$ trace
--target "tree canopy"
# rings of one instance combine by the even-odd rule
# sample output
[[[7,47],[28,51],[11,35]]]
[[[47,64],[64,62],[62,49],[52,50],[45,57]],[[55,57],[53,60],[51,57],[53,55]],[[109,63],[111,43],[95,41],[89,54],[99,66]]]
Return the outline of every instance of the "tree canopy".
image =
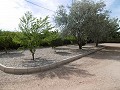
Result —
[[[44,30],[48,30],[52,29],[52,27],[49,22],[48,19],[47,15],[44,19],[40,18],[38,20],[35,16],[34,18],[31,12],[26,12],[24,16],[20,19],[19,28],[21,31],[21,35],[18,39],[18,42],[23,46],[29,49],[32,54],[33,59],[34,61],[34,56],[36,49],[39,45],[40,39],[40,33]]]
[[[59,6],[58,11],[57,9],[54,19],[55,17],[55,23],[60,27],[62,27],[63,34],[70,34],[76,37],[79,47],[80,50],[82,47],[83,42],[85,42],[87,38],[91,38],[96,44],[97,47],[99,42],[107,34],[110,29],[115,29],[114,26],[115,25],[117,29],[118,27],[118,23],[111,23],[114,25],[111,25],[110,17],[109,15],[109,11],[105,9],[106,4],[105,6],[104,2],[100,1],[99,2],[95,2],[91,0],[80,0],[82,1],[75,0],[75,2],[67,9],[69,9],[69,13],[67,15],[67,13],[64,6]]]

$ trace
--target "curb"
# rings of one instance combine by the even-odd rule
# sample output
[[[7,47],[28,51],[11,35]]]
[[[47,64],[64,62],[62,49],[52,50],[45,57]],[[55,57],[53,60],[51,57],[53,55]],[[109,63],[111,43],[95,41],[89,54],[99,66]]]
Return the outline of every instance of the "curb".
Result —
[[[29,67],[25,68],[22,68],[8,67],[4,65],[0,64],[0,70],[6,73],[15,74],[27,74],[39,72],[44,71],[51,69],[56,68],[60,66],[64,65],[71,62],[81,58],[91,54],[101,50],[105,48],[106,47],[102,47],[100,48],[95,50],[84,54],[82,55],[78,55],[65,59],[62,61],[56,62],[49,65],[47,65],[39,67],[33,67],[27,68]]]

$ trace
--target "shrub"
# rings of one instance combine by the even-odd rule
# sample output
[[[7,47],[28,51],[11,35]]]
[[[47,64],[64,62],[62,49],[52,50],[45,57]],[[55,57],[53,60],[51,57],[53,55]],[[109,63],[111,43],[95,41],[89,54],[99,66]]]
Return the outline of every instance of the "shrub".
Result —
[[[69,39],[64,39],[63,42],[64,46],[65,45],[71,44],[71,40]]]
[[[63,40],[61,38],[57,38],[53,40],[50,42],[50,44],[53,48],[58,46],[62,46],[63,44]]]

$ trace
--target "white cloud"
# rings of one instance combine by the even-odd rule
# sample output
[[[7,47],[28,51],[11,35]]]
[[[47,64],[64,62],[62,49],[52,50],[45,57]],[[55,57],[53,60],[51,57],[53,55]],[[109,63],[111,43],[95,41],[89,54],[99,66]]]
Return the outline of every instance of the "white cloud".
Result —
[[[24,0],[0,0],[1,1],[0,6],[0,28],[6,29],[10,30],[8,29],[14,30],[12,29],[17,28],[18,22],[19,24],[19,19],[23,14],[24,12],[29,10],[31,9],[24,7],[26,6],[24,2]]]
[[[50,11],[46,10],[36,6],[29,3],[24,0],[0,0],[1,4],[0,2],[0,29],[13,30],[16,28],[18,28],[19,18],[24,15],[24,14],[26,11],[30,11],[32,12],[34,16],[39,17],[44,17],[48,15],[52,16],[54,13]],[[43,7],[45,7],[51,10],[55,11],[57,8],[57,6],[61,3],[57,3],[61,1],[57,0],[27,0],[33,2]]]
[[[0,2],[0,29],[15,30],[13,29],[18,28],[17,25],[18,27],[19,19],[22,15],[23,16],[26,11],[30,11],[32,12],[34,16],[39,17],[44,17],[48,15],[51,17],[53,17],[51,16],[55,13],[53,12],[51,12],[54,11],[56,11],[57,7],[62,4],[66,6],[67,5],[71,3],[71,0],[27,0],[29,1],[39,5],[43,7],[45,7],[51,10],[53,10],[51,11],[38,7],[38,6],[33,5],[29,3],[24,0],[0,0],[1,4]],[[111,6],[115,0],[104,0],[107,6],[107,9],[110,9]],[[117,9],[118,10],[114,11],[115,15],[119,15],[118,14],[120,15],[120,11]],[[98,1],[100,0],[96,0],[94,1]]]

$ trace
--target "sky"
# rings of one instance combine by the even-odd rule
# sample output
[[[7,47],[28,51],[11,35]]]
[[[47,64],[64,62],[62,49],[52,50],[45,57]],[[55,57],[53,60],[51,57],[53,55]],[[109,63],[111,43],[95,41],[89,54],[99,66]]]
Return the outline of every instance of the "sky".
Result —
[[[60,5],[64,5],[66,6],[71,5],[72,1],[73,0],[0,0],[1,4],[0,2],[0,29],[7,30],[14,31],[18,30],[18,26],[20,19],[24,14],[27,10],[28,11],[32,12],[33,16],[40,18],[39,17],[45,18],[44,17],[49,15],[51,23],[52,22],[53,22],[52,20],[54,13],[55,15],[54,11],[56,11],[58,6]],[[106,5],[106,9],[111,11],[112,13],[111,12],[111,17],[118,17],[120,20],[120,0],[102,0],[104,1]],[[40,7],[34,5],[26,1],[29,1],[40,6],[42,6]],[[47,9],[40,8],[43,7],[47,8]],[[96,1],[100,1],[98,0],[93,0]],[[49,10],[47,10],[48,8]]]

